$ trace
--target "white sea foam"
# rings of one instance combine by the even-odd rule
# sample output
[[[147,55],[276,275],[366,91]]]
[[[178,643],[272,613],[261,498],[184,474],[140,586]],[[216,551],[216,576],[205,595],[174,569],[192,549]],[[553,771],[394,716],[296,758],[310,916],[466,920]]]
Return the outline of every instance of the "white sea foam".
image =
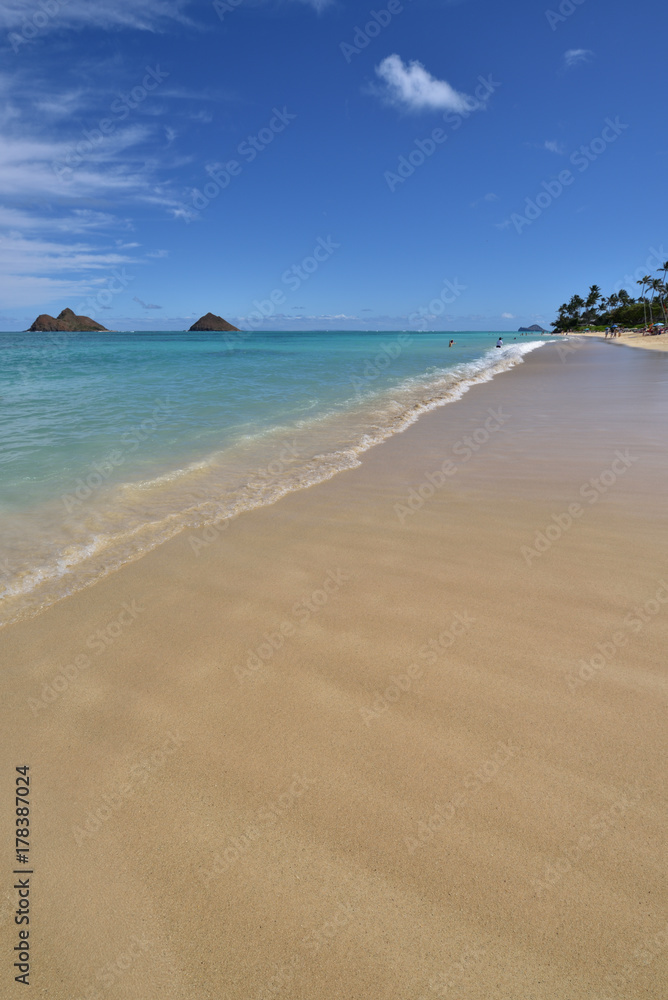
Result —
[[[252,509],[272,504],[289,493],[324,482],[342,471],[360,466],[362,454],[415,423],[423,414],[461,398],[472,386],[488,381],[522,362],[522,357],[547,341],[531,341],[491,350],[478,359],[447,369],[406,379],[389,391],[372,392],[346,409],[299,419],[292,425],[244,435],[235,446],[150,479],[118,484],[98,493],[82,507],[78,517],[62,520],[62,506],[30,513],[31,523],[41,526],[28,545],[24,542],[15,557],[25,564],[20,568],[9,565],[14,571],[1,596],[0,626],[36,613],[44,607],[91,584],[170,539],[184,529],[196,529],[233,519]],[[285,439],[290,438],[293,453],[278,461],[277,455],[286,453]]]

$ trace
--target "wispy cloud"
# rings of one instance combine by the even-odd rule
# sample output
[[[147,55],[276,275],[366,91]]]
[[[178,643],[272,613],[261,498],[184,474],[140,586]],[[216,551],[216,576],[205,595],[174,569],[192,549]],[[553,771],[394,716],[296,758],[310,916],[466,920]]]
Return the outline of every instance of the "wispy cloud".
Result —
[[[78,89],[67,92],[61,92],[57,94],[49,94],[34,101],[33,107],[43,117],[50,119],[67,119],[80,110],[86,104],[86,95],[82,89]]]
[[[0,296],[7,307],[28,307],[36,309],[44,304],[62,299],[74,299],[86,297],[93,291],[90,281],[82,278],[77,280],[65,277],[55,279],[34,275],[0,275]]]
[[[165,153],[159,158],[154,155],[157,144],[165,151],[164,140],[159,140],[162,130],[158,124],[131,123],[105,136],[93,125],[89,131],[73,123],[67,127],[42,117],[40,130],[31,134],[30,118],[22,116],[17,120],[0,122],[0,196],[7,200],[48,204],[53,217],[48,228],[75,231],[98,226],[102,220],[117,227],[122,222],[111,213],[141,202],[169,209],[178,204],[171,181],[163,180],[179,164],[174,155]],[[93,212],[80,206],[92,200],[110,210]],[[54,220],[56,212],[66,220],[56,227]],[[24,215],[30,214],[27,209],[22,209]]]
[[[569,69],[574,67],[582,63],[590,62],[594,55],[593,51],[586,49],[570,49],[564,53],[564,68]]]
[[[380,94],[387,103],[400,109],[413,112],[433,110],[465,111],[470,107],[470,99],[464,94],[457,91],[447,82],[436,78],[419,62],[415,61],[405,64],[398,54],[392,54],[384,59],[374,70],[385,85]]]
[[[542,149],[543,148],[548,151],[558,155],[564,155],[566,151],[562,143],[555,140],[546,140],[543,145]]]
[[[146,141],[149,133],[143,126],[135,125],[108,137],[99,152],[92,153],[86,158],[76,157],[74,145],[65,141],[9,135],[0,135],[0,193],[12,196],[56,196],[60,198],[82,197],[102,193],[137,192],[149,187],[149,181],[144,158],[137,155],[133,160],[128,151]],[[74,165],[64,174],[59,174],[58,167],[64,168],[70,163]],[[118,154],[124,154],[120,163]]]
[[[319,13],[320,13],[326,8],[332,5],[333,0],[300,0],[300,2],[305,3],[312,7]]]
[[[154,304],[150,304],[146,303],[138,297],[134,295],[133,300],[139,304],[145,309],[150,310],[155,310],[162,309],[161,305]]]
[[[186,101],[191,101],[215,103],[221,103],[225,102],[236,103],[240,102],[241,98],[236,93],[231,90],[224,90],[213,87],[200,90],[194,89],[191,87],[174,85],[161,91],[161,97]]]
[[[7,307],[32,306],[65,298],[77,298],[91,295],[105,287],[115,270],[135,261],[126,254],[110,251],[107,247],[86,243],[65,243],[37,237],[28,238],[14,231],[0,236],[0,299]]]
[[[509,320],[514,319],[516,318],[514,314],[508,312],[504,312],[503,314],[502,312],[502,318],[505,319]]]
[[[320,315],[315,315],[303,317],[304,319],[313,320],[357,320],[359,317],[355,315],[339,314],[318,314]]]
[[[155,32],[162,31],[175,22],[193,24],[184,13],[189,0],[107,0],[103,3],[96,3],[89,0],[69,0],[66,4],[60,3],[55,14],[48,16],[40,34],[64,28],[125,28]],[[0,27],[19,30],[30,16],[24,0],[3,0],[0,10]]]
[[[125,254],[85,243],[63,243],[37,238],[29,239],[18,233],[10,233],[0,237],[0,272],[11,272],[15,275],[22,273],[31,273],[37,270],[43,274],[70,271],[108,270],[131,262],[132,258]]]
[[[471,207],[474,208],[483,203],[492,203],[498,200],[498,196],[493,192],[489,192],[479,199],[471,203]]]
[[[133,229],[125,214],[141,203],[167,210],[177,203],[168,183],[161,183],[161,166],[146,155],[146,142],[153,142],[153,132],[142,125],[131,125],[107,138],[83,158],[72,156],[81,135],[59,127],[54,138],[45,129],[31,136],[28,121],[23,119],[0,126],[0,195],[6,202],[0,209],[0,300],[11,307],[43,305],[63,298],[75,300],[105,288],[115,268],[140,263],[133,255],[140,245],[118,236]],[[63,180],[62,164],[74,164]]]
[[[165,249],[159,249],[147,252],[146,256],[150,258],[160,259],[168,257],[169,251]]]
[[[0,206],[0,230],[14,230],[26,233],[32,231],[73,235],[80,235],[90,231],[115,228],[127,229],[131,227],[129,220],[117,218],[109,213],[95,211],[88,209],[73,209],[69,212],[61,210],[61,215],[50,214],[44,209],[32,214],[21,209],[4,207]]]

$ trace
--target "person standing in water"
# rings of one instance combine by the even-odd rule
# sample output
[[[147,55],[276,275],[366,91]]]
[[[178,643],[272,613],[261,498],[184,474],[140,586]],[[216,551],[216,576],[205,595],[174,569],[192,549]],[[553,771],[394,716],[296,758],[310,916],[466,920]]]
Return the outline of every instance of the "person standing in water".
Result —
[[[455,343],[453,339],[452,338],[449,342],[449,347],[451,348],[454,344]]]
[[[496,346],[498,348],[504,347],[503,346],[503,340],[501,336],[500,335],[497,341]]]

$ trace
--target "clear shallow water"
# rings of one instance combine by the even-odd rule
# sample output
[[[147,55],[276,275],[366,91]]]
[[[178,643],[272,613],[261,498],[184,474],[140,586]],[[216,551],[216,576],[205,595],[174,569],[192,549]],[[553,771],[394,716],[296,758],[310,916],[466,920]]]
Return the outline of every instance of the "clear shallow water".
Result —
[[[0,530],[2,535],[0,624],[22,617],[91,582],[183,530],[226,521],[237,514],[355,466],[366,449],[410,425],[424,411],[458,398],[469,387],[519,363],[523,354],[542,343],[529,338],[505,339],[505,347],[497,351],[495,333],[257,333],[237,335],[144,332],[128,334],[0,334],[0,404],[4,431],[0,444]]]

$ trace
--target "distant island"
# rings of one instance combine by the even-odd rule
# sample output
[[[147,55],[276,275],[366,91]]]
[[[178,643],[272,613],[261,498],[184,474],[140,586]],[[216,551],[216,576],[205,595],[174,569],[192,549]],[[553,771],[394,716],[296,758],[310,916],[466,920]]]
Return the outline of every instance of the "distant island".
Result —
[[[190,327],[188,332],[207,332],[211,331],[218,332],[225,332],[229,331],[240,332],[239,329],[229,323],[221,317],[213,314],[210,312],[203,316],[194,324]]]
[[[71,309],[66,308],[55,318],[47,314],[42,314],[36,319],[27,332],[87,332],[91,331],[110,332],[103,326],[97,323],[88,317],[76,315]]]
[[[528,332],[539,332],[544,333],[548,332],[540,326],[536,324],[529,327],[520,327],[517,331],[521,333]]]

